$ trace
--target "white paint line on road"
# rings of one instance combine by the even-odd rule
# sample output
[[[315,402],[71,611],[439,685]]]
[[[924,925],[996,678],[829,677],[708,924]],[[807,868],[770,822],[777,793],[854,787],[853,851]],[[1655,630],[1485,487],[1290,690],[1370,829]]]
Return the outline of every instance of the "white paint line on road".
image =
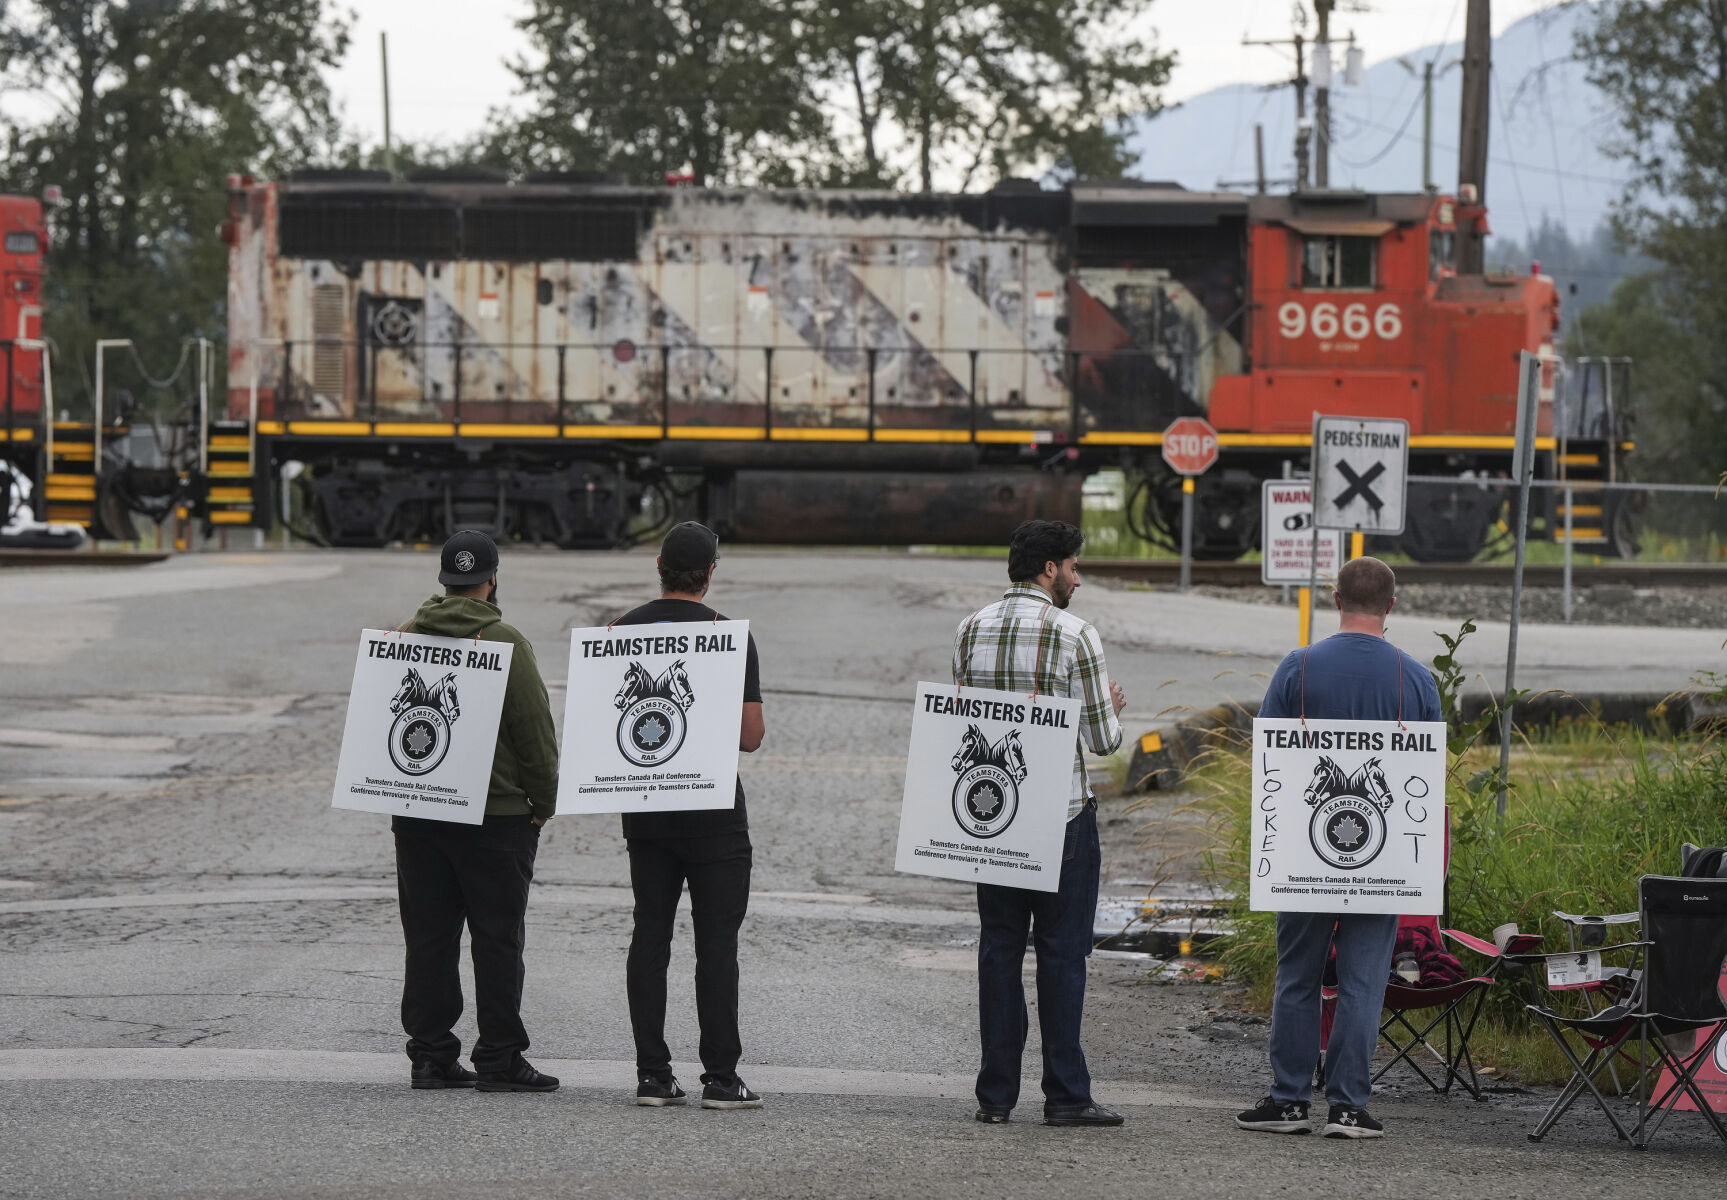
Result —
[[[396,886],[343,884],[42,899],[0,902],[0,915],[115,909],[254,904],[396,900]],[[856,896],[811,897],[806,895],[764,893],[751,897],[752,914],[796,920],[841,920],[902,925],[940,927],[975,923],[975,913],[968,909],[942,909],[878,904]],[[601,907],[628,910],[634,903],[628,888],[569,885],[536,885],[530,904]],[[687,895],[681,903],[688,909]]]
[[[342,1051],[192,1048],[79,1048],[0,1050],[0,1081],[31,1082],[102,1080],[305,1082],[407,1086],[408,1064],[401,1055]],[[741,1069],[752,1087],[765,1094],[942,1098],[973,1101],[972,1076],[746,1064]],[[1233,1099],[1141,1083],[1099,1081],[1093,1084],[1097,1100],[1108,1104],[1224,1110],[1238,1107]],[[619,1060],[536,1060],[536,1065],[573,1089],[629,1091],[636,1080],[634,1062]],[[700,1078],[701,1066],[687,1063],[673,1066],[684,1079]]]

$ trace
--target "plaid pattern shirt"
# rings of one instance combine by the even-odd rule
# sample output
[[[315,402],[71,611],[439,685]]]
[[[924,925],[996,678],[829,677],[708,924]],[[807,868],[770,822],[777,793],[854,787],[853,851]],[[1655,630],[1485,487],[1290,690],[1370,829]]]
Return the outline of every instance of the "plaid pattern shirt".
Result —
[[[1085,746],[1098,755],[1113,754],[1121,745],[1123,733],[1110,696],[1104,656],[1096,629],[1088,622],[1054,606],[1048,595],[1031,583],[1010,586],[1001,600],[969,616],[957,629],[952,674],[955,684],[1083,700],[1067,819],[1080,815],[1091,796],[1083,754]]]

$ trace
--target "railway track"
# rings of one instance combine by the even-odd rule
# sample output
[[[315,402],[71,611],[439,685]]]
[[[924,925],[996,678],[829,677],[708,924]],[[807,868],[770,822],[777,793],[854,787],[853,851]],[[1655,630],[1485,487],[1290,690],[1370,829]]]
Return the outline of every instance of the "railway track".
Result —
[[[1727,586],[1727,565],[1701,564],[1659,564],[1618,562],[1572,566],[1573,587],[1607,584],[1638,586]],[[1394,567],[1399,581],[1405,583],[1510,584],[1512,571],[1509,564],[1462,563],[1458,564],[1404,564]],[[1082,574],[1154,584],[1176,584],[1180,566],[1176,560],[1146,560],[1101,558],[1081,560]],[[1195,562],[1192,566],[1193,583],[1216,586],[1260,586],[1260,564],[1235,562]],[[1561,587],[1564,568],[1558,565],[1542,564],[1525,566],[1524,581],[1526,587]]]
[[[82,549],[69,551],[50,550],[0,549],[0,568],[21,567],[123,567],[145,565],[162,561],[171,556],[166,552],[105,551],[97,552]]]

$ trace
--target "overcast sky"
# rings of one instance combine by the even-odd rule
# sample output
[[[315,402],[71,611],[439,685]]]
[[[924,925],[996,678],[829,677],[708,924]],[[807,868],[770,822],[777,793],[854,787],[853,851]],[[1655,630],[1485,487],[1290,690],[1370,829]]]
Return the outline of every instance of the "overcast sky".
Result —
[[[379,33],[389,33],[393,129],[398,137],[414,140],[461,138],[480,129],[490,108],[511,102],[514,80],[504,63],[526,46],[514,23],[528,5],[522,0],[348,0],[357,13],[350,52],[333,84],[347,120],[372,144],[382,138]],[[1268,82],[1288,76],[1293,61],[1273,48],[1242,46],[1242,39],[1289,37],[1293,0],[1155,0],[1151,12],[1160,43],[1180,55],[1167,98],[1178,100],[1230,82]],[[1340,0],[1340,7],[1371,8],[1334,17],[1334,39],[1354,31],[1370,62],[1398,56],[1425,45],[1462,36],[1465,0]],[[1493,5],[1495,33],[1532,12],[1551,6],[1556,0],[1499,0]]]

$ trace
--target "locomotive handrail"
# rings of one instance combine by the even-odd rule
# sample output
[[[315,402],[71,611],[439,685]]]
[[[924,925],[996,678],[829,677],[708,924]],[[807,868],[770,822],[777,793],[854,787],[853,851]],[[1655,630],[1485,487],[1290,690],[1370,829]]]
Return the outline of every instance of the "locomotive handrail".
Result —
[[[42,354],[43,380],[42,414],[44,427],[44,474],[52,471],[53,457],[53,405],[51,352],[46,338],[28,338],[20,337],[12,343],[13,347],[29,350],[37,350]],[[46,519],[47,511],[44,487],[40,517]],[[8,357],[8,375],[12,372],[11,352],[9,348]]]
[[[104,368],[105,353],[108,348],[129,347],[135,349],[133,341],[128,338],[116,339],[98,339],[95,344],[95,371],[93,405],[93,429],[92,474],[99,476],[102,468],[103,458]]]

